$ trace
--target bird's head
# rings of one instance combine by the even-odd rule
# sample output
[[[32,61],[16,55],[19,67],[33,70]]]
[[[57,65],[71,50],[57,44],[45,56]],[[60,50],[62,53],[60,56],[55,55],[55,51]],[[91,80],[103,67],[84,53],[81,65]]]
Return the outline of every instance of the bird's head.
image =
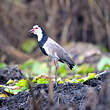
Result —
[[[42,33],[42,30],[40,26],[36,25],[34,26],[33,27],[29,32],[30,33],[33,35],[37,36],[40,36],[38,35]],[[33,37],[34,37],[35,36],[33,36]]]
[[[29,29],[29,36],[36,38],[37,36],[39,42],[42,38],[43,36],[43,29],[38,25],[36,25],[34,26],[33,27],[30,31]]]

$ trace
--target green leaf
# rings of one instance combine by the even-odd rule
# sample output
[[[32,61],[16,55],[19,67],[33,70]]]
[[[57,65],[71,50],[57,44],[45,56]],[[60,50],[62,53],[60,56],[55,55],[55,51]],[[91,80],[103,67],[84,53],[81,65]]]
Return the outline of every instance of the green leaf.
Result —
[[[103,70],[108,70],[109,72],[110,68],[110,64],[105,64],[103,68]]]
[[[101,45],[99,46],[101,51],[105,53],[109,52],[108,51],[107,48],[104,47],[104,45]]]
[[[15,84],[17,85],[11,86],[5,86],[4,92],[5,91],[12,94],[19,94],[17,93],[21,92],[25,90],[28,90],[28,81],[23,79],[19,80],[21,81],[17,81],[19,82]]]
[[[40,74],[44,75],[48,73],[49,72],[49,68],[46,62],[41,63],[41,62],[36,61],[33,59],[31,59],[27,61],[23,64],[21,64],[23,65],[19,68],[26,71],[27,72],[26,76],[28,76],[28,73],[29,75],[32,71],[33,74],[30,74],[33,76],[38,75],[42,75]]]
[[[28,88],[28,81],[24,79],[21,79],[21,81],[20,79],[16,85],[17,86],[25,87]]]
[[[79,69],[79,66],[77,65],[75,65],[72,70],[74,73],[78,73]]]
[[[99,71],[110,70],[110,58],[103,56],[105,57],[102,57],[98,63],[97,68]]]
[[[0,85],[0,87],[5,87],[5,85]]]
[[[88,76],[88,80],[95,78],[96,73],[89,73]]]
[[[76,79],[81,78],[81,75],[77,74],[75,74],[74,77]]]
[[[32,67],[32,72],[34,72],[38,74],[38,75],[43,74],[44,75],[48,73],[49,72],[49,68],[46,62],[41,63],[39,62],[35,62]]]
[[[0,69],[6,68],[8,66],[4,63],[0,62]]]
[[[89,64],[84,64],[80,66],[79,66],[77,74],[78,73],[81,74],[79,73],[83,74],[90,73],[94,71],[94,68]]]
[[[5,84],[13,84],[15,81],[11,79]]]
[[[19,86],[8,86],[3,90],[6,91],[8,93],[16,95],[17,94],[20,92],[24,91],[25,90],[29,90],[25,87]]]
[[[84,79],[80,78],[82,79],[78,79],[75,81],[82,83],[84,82]]]
[[[59,65],[58,74],[62,77],[66,76],[67,74],[66,64],[60,63],[59,61]]]
[[[42,75],[47,75],[49,71],[49,67],[47,63],[45,62],[39,62],[33,59],[31,59],[27,61],[19,67],[20,69],[25,71],[27,73],[25,75],[28,77],[30,73],[32,73],[31,76]],[[66,76],[67,74],[66,64],[61,63],[59,62],[58,76],[59,75],[62,77]],[[55,72],[55,65],[51,65],[51,71],[53,75]]]
[[[71,82],[72,83],[79,83],[79,82],[73,79]]]
[[[66,77],[65,82],[70,82],[71,81],[68,77],[67,79]]]
[[[38,79],[37,82],[39,84],[48,84],[50,82],[45,78],[40,78],[42,79]]]
[[[24,41],[21,47],[23,51],[27,53],[31,53],[36,47],[37,46],[37,42],[35,40],[31,39],[28,39]]]
[[[27,60],[29,61],[23,62],[25,63],[21,65],[20,64],[19,69],[24,69],[26,71],[29,69],[31,69],[34,62],[34,60],[32,59]]]
[[[97,73],[89,73],[88,76],[87,76],[83,78],[81,79],[83,79],[82,83],[83,83],[88,80],[95,78],[96,74]]]
[[[63,84],[64,83],[61,79],[59,82],[58,80],[58,84]]]
[[[0,93],[0,97],[8,97],[8,95],[3,93]]]

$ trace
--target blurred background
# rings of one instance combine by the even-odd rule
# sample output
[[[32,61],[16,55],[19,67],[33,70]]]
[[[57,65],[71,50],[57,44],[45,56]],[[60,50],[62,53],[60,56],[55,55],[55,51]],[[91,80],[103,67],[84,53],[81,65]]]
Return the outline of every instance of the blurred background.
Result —
[[[79,49],[81,53],[85,50],[89,51],[88,46],[89,48],[89,43],[95,45],[99,48],[100,48],[105,52],[109,52],[110,50],[110,0],[0,0],[0,60],[1,62],[5,62],[6,64],[17,63],[21,63],[32,57],[33,57],[39,60],[43,59],[45,57],[41,57],[41,53],[35,41],[31,39],[27,36],[27,32],[31,29],[33,25],[38,24],[40,25],[47,31],[48,35],[59,43],[64,47],[69,50],[73,50],[74,54],[76,55],[75,52],[78,53]],[[92,49],[96,48],[93,45]],[[94,51],[98,54],[99,52]]]
[[[0,84],[5,83],[6,86],[1,86],[0,95],[2,94],[1,90],[5,88],[2,87],[7,87],[8,92],[5,90],[8,94],[9,97],[13,95],[9,95],[13,90],[20,92],[27,88],[27,86],[29,84],[31,90],[32,88],[34,83],[43,84],[47,84],[50,79],[54,82],[54,74],[56,70],[54,64],[50,66],[47,62],[48,58],[42,54],[37,43],[35,39],[28,38],[28,32],[33,26],[37,24],[43,27],[46,31],[49,36],[56,41],[61,45],[68,51],[69,51],[76,65],[74,66],[73,70],[70,71],[66,64],[59,63],[58,76],[58,84],[67,82],[67,84],[72,83],[84,83],[89,86],[79,85],[78,84],[78,88],[72,87],[79,92],[70,91],[73,89],[66,89],[69,91],[69,95],[65,94],[65,85],[61,86],[61,90],[53,93],[58,93],[63,90],[62,87],[64,87],[64,92],[62,92],[67,98],[63,101],[60,100],[61,98],[56,97],[59,101],[56,108],[58,108],[58,104],[68,101],[68,96],[75,93],[79,93],[79,95],[75,95],[75,99],[70,100],[70,106],[74,100],[73,105],[74,109],[77,108],[77,104],[81,101],[79,108],[87,106],[88,110],[92,110],[99,107],[100,110],[109,110],[110,106],[110,75],[106,76],[104,79],[104,84],[100,81],[104,78],[102,77],[101,80],[96,77],[96,74],[105,71],[109,71],[110,74],[110,0],[0,0]],[[40,98],[36,97],[38,99],[37,104],[41,104],[45,97],[44,95],[48,93],[47,89],[40,94],[40,90],[38,85],[39,94]],[[25,81],[27,82],[28,80],[22,80],[21,83],[16,83],[16,79],[20,78],[24,78],[24,75],[30,79],[33,77],[32,84],[30,80],[28,84],[24,82]],[[0,106],[1,108],[4,104],[7,105],[6,101],[11,102],[10,100],[0,99]],[[24,103],[17,107],[23,109],[23,105],[27,105],[21,99],[19,103],[16,101],[19,105],[22,102]],[[80,91],[77,89],[81,89],[81,93],[87,91],[87,96],[81,96]],[[34,105],[37,101],[31,101],[36,99],[34,98],[32,100],[28,100]],[[29,91],[31,95],[34,96],[34,89]],[[53,101],[48,104],[52,107],[54,106]],[[27,93],[23,96],[23,99],[26,99],[26,102],[28,102],[26,98],[24,96],[27,96]],[[82,100],[86,100],[88,97],[88,102],[86,103]],[[52,86],[50,89],[50,95],[52,92]],[[6,68],[2,72],[1,70],[2,68]],[[83,92],[82,87],[86,87]],[[8,81],[12,81],[12,86],[10,86],[11,82]],[[49,97],[52,100],[51,96],[54,96],[54,94]],[[10,66],[9,69],[5,67]],[[24,73],[22,75],[20,70]],[[17,96],[16,99],[21,98]],[[60,94],[62,98],[64,96]],[[14,103],[14,101],[11,97],[11,99]],[[46,106],[48,101],[46,100]],[[23,86],[24,89],[22,89],[22,84]],[[52,72],[52,77],[50,76]],[[89,82],[90,78],[92,80]],[[7,108],[6,106],[2,108]],[[88,83],[84,82],[88,81]],[[43,89],[42,85],[41,89]],[[88,89],[86,88],[91,87]]]

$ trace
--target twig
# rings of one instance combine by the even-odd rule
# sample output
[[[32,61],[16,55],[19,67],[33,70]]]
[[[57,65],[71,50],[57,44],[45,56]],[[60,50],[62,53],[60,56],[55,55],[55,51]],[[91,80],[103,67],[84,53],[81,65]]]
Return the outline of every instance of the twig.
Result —
[[[101,76],[102,75],[106,74],[110,74],[110,71],[105,71],[100,73],[96,75],[95,74],[95,78],[97,78]]]
[[[53,83],[51,77],[51,71],[52,73],[51,68],[51,63],[50,59],[51,61],[50,57],[48,60],[49,72],[48,74],[50,78],[49,83],[49,104],[52,105],[53,101]]]

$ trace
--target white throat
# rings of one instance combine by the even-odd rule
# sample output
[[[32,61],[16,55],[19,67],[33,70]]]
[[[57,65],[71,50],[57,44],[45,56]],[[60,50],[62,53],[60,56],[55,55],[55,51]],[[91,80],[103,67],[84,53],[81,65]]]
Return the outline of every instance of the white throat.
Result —
[[[40,28],[38,29],[33,33],[36,34],[38,38],[38,42],[41,41],[42,37],[43,37],[42,30]]]
[[[41,41],[41,40],[43,36],[42,32],[37,34],[38,38],[38,42]]]

